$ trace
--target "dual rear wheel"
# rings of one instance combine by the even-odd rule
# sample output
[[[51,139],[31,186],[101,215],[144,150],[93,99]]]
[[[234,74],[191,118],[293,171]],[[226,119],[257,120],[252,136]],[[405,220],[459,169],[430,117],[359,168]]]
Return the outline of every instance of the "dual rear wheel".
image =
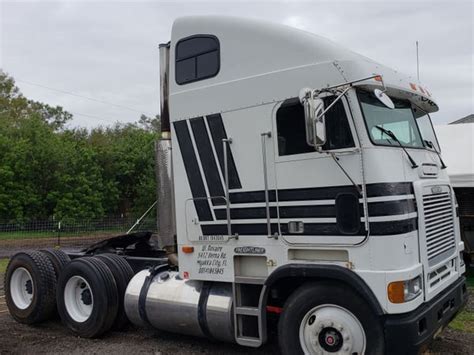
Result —
[[[126,288],[134,273],[132,269],[125,259],[114,254],[106,254],[95,257],[84,257],[71,261],[67,254],[59,250],[50,249],[40,251],[19,253],[12,257],[7,267],[5,278],[5,293],[7,306],[14,319],[21,323],[34,324],[50,319],[57,312],[65,325],[79,336],[92,338],[100,335],[111,328],[120,329],[126,326],[128,322],[124,309],[123,299]]]

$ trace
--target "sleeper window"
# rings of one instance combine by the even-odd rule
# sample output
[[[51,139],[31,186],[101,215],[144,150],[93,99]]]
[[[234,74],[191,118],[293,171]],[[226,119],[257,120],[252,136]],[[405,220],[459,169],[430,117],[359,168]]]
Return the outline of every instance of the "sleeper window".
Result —
[[[175,54],[176,59],[175,66],[176,83],[180,84],[184,84],[216,76],[219,71],[220,65],[220,49],[218,39],[210,35],[197,35],[180,40],[176,45]]]

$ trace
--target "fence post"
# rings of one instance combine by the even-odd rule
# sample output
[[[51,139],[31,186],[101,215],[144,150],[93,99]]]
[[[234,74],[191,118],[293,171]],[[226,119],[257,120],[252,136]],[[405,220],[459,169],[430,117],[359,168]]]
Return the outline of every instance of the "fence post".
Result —
[[[58,229],[57,242],[57,246],[60,246],[60,237],[61,225],[61,221],[59,221],[58,224]]]

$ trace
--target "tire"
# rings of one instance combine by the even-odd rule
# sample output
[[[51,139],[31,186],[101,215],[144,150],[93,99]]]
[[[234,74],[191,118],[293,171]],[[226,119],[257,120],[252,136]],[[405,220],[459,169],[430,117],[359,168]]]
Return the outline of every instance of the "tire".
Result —
[[[89,257],[83,257],[85,258],[75,259],[66,266],[61,273],[58,281],[57,296],[57,302],[58,312],[63,323],[71,330],[78,335],[85,338],[93,338],[99,336],[111,328],[117,315],[119,305],[117,287],[112,273],[105,263],[97,258]]]
[[[129,322],[128,318],[126,315],[124,305],[124,300],[125,292],[129,282],[134,275],[133,270],[125,259],[117,255],[113,254],[102,254],[95,257],[103,261],[109,268],[114,276],[117,287],[119,302],[119,307],[116,319],[112,328],[118,330],[123,329]]]
[[[362,354],[373,355],[384,354],[384,336],[380,320],[365,301],[349,287],[344,285],[326,281],[305,284],[296,290],[288,299],[285,304],[279,321],[278,332],[280,350],[284,355],[326,353],[336,352],[344,354]]]
[[[56,276],[53,265],[49,259],[43,254],[37,251],[31,252],[21,252],[14,255],[11,259],[7,267],[4,282],[4,287],[6,303],[10,313],[15,320],[21,323],[28,324],[35,324],[46,320],[54,316],[55,306]]]
[[[42,249],[44,250],[40,250],[40,252],[46,255],[49,259],[53,265],[56,275],[56,279],[58,279],[61,272],[64,268],[71,260],[69,256],[67,254],[60,250],[56,249]]]

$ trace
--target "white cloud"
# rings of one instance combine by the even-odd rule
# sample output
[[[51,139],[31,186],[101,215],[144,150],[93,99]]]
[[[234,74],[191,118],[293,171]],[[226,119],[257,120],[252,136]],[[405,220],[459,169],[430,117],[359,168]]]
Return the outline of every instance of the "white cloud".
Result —
[[[0,66],[16,78],[105,100],[140,109],[146,112],[157,113],[159,108],[158,55],[158,44],[169,40],[172,21],[177,17],[187,15],[217,14],[257,18],[282,23],[322,35],[368,57],[412,75],[416,75],[415,41],[420,40],[421,80],[429,87],[439,101],[441,111],[433,116],[439,122],[451,121],[473,112],[473,10],[471,2],[459,1],[332,1],[292,2],[244,1],[173,1],[101,1],[71,0],[59,2],[30,1],[26,2],[0,2]],[[31,98],[63,106],[71,112],[103,117],[108,120],[135,121],[139,114],[61,94],[19,82],[20,89]],[[90,126],[96,124],[93,119],[78,116],[74,119],[76,124]]]

